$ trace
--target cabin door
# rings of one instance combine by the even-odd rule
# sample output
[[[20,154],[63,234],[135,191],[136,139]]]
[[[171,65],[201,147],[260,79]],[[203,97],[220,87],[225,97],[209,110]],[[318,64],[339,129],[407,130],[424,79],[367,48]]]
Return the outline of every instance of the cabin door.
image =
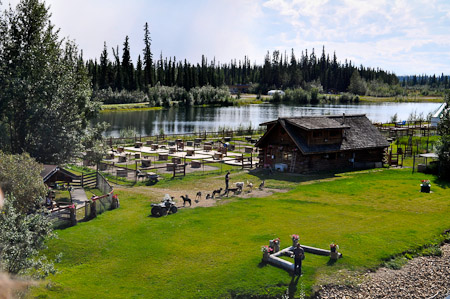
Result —
[[[273,148],[271,147],[267,147],[265,153],[264,168],[271,167],[273,167],[273,162],[274,158],[273,153]]]

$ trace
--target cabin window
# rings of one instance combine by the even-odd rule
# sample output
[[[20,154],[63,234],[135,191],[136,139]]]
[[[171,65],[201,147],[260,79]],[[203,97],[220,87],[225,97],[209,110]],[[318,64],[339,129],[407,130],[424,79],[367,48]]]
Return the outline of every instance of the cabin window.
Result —
[[[323,135],[322,131],[314,131],[313,133],[313,137],[316,138],[322,137]]]
[[[288,152],[284,152],[283,155],[283,160],[286,161],[291,161],[292,159],[292,153]]]
[[[321,157],[323,157],[323,159],[330,160],[336,160],[337,156],[337,154],[335,153],[328,153],[330,154],[325,154]]]
[[[340,131],[330,131],[329,134],[330,137],[336,137],[340,135],[339,132]]]

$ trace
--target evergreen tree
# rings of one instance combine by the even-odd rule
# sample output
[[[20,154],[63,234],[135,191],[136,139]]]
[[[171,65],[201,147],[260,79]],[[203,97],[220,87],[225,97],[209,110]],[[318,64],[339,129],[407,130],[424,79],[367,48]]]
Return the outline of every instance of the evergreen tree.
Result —
[[[122,71],[123,83],[123,87],[127,90],[132,91],[130,90],[135,90],[134,82],[134,69],[131,60],[129,42],[129,38],[130,37],[126,36],[125,41],[123,45],[123,50],[121,67]]]
[[[144,76],[144,82],[147,89],[147,85],[154,86],[153,65],[152,55],[150,47],[151,47],[151,41],[150,34],[148,26],[148,23],[145,23],[144,30],[144,47],[143,54]]]
[[[136,89],[139,90],[143,90],[145,85],[144,80],[144,76],[142,66],[141,56],[139,54],[136,67]]]
[[[108,81],[109,83],[108,72],[108,53],[107,49],[106,42],[104,42],[104,48],[100,56],[100,68],[99,85],[99,89],[107,89],[109,86]]]
[[[119,49],[117,45],[116,51],[113,47],[112,49],[114,58],[115,58],[114,69],[114,89],[118,91],[121,91],[123,88],[123,80],[122,69],[119,54]]]

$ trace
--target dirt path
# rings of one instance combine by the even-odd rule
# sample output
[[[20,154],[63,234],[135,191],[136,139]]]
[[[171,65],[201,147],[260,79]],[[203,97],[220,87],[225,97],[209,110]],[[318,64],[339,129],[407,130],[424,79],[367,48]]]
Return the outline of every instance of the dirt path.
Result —
[[[198,202],[195,202],[196,196],[195,192],[184,192],[179,190],[166,189],[162,188],[153,188],[152,190],[153,194],[157,194],[156,196],[162,199],[166,193],[175,198],[173,199],[177,202],[177,206],[183,206],[183,200],[181,199],[181,195],[185,195],[187,193],[189,197],[192,201],[192,206],[189,208],[202,207],[210,207],[215,205],[219,202],[223,203],[237,197],[246,198],[260,198],[269,196],[275,193],[283,193],[289,191],[284,189],[274,189],[264,188],[263,190],[255,189],[251,192],[245,191],[238,195],[230,195],[229,197],[223,196],[217,196],[213,199],[206,199],[206,195],[212,193],[211,190],[198,190],[197,192],[201,192],[202,196]],[[188,208],[190,206],[185,206]]]

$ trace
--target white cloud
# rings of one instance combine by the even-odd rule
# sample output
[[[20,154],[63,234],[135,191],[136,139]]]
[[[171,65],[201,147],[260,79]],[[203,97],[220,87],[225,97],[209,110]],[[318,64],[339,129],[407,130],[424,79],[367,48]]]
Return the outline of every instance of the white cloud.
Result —
[[[400,74],[432,72],[448,72],[449,65],[446,61],[450,43],[450,34],[443,28],[448,28],[450,24],[450,5],[439,1],[413,1],[399,0],[389,1],[385,0],[375,1],[346,0],[334,1],[278,0],[269,0],[264,2],[263,6],[276,12],[281,16],[285,16],[285,26],[283,33],[278,33],[279,41],[276,48],[311,48],[320,49],[323,44],[328,51],[336,51],[340,59],[352,59],[354,63],[375,67],[380,67]],[[444,48],[439,51],[433,49],[436,44]],[[437,55],[441,58],[442,62],[437,61]]]
[[[83,50],[86,58],[99,58],[105,40],[109,50],[117,45],[121,50],[125,36],[129,35],[133,62],[143,50],[143,24],[149,22],[154,56],[159,57],[160,51],[165,56],[176,56],[178,60],[186,58],[193,63],[199,62],[203,53],[210,61],[215,56],[217,60],[223,63],[249,56],[251,60],[261,63],[267,50],[288,50],[294,48],[298,56],[300,50],[315,48],[318,53],[324,44],[328,52],[336,51],[339,59],[350,59],[357,64],[394,71],[398,74],[419,73],[449,73],[450,65],[449,55],[450,51],[450,3],[440,0],[254,0],[181,1],[135,0],[122,1],[118,0],[79,0],[75,1],[45,0],[51,7],[53,23],[61,29],[61,36],[68,36],[76,41]],[[9,2],[15,5],[19,0],[3,0],[4,6]]]

